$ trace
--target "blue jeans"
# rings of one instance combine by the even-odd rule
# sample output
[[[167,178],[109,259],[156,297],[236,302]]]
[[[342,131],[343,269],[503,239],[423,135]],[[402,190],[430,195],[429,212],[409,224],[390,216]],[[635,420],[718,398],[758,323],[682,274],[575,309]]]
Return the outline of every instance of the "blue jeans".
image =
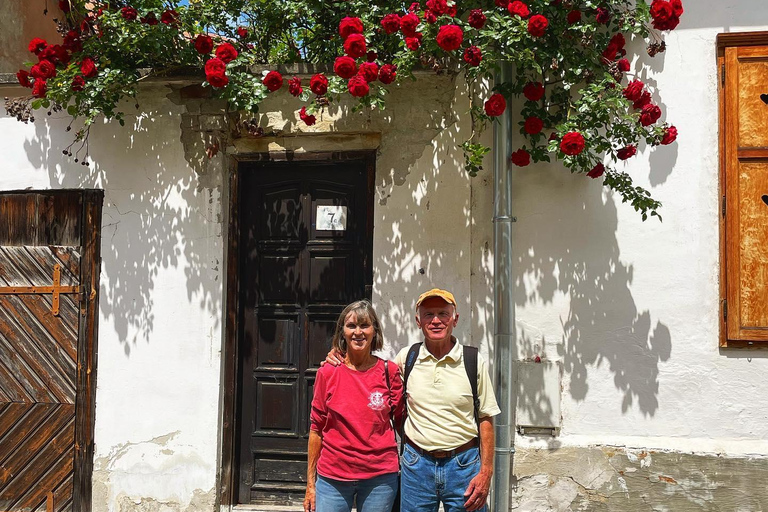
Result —
[[[351,512],[355,500],[357,512],[391,512],[397,489],[398,473],[390,473],[368,479],[353,481],[343,481],[331,479],[318,475],[316,486],[316,512]]]
[[[480,472],[480,459],[479,450],[476,446],[449,458],[434,458],[428,455],[421,455],[406,443],[401,460],[401,512],[436,512],[441,501],[446,512],[465,512],[464,504],[466,500],[464,493],[470,482]],[[486,512],[486,505],[477,512]]]

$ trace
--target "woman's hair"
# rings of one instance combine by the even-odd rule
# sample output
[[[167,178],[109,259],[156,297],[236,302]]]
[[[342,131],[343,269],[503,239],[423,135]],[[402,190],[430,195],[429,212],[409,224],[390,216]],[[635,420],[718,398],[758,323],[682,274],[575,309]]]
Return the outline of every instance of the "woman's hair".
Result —
[[[380,324],[379,319],[371,303],[364,299],[353,302],[344,308],[338,318],[335,331],[332,340],[332,347],[345,355],[347,351],[347,342],[343,335],[345,322],[347,317],[350,313],[354,313],[357,318],[358,322],[367,321],[374,327],[374,335],[371,344],[371,351],[380,350],[383,346],[383,337]]]

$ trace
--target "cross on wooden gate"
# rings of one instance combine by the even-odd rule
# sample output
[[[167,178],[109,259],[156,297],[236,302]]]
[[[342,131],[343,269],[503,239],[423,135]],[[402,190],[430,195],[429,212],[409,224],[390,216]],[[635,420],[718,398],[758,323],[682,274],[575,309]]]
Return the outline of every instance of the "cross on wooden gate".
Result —
[[[0,295],[38,294],[52,294],[52,306],[51,311],[54,316],[58,316],[59,312],[59,306],[60,294],[76,294],[81,292],[81,286],[61,286],[61,269],[60,264],[56,263],[53,269],[53,286],[22,286],[0,287]]]

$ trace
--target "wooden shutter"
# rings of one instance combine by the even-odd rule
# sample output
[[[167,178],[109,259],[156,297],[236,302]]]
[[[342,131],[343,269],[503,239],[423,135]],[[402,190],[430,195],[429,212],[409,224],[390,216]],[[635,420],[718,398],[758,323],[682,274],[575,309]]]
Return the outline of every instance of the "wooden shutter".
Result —
[[[98,247],[102,193],[97,191],[50,191],[0,194],[0,508],[3,512],[45,510],[49,512],[90,510],[93,448],[93,417],[95,382],[95,319],[98,282]]]
[[[724,328],[721,344],[725,346],[768,344],[768,46],[743,46],[724,47],[721,59],[721,140],[723,240],[724,278],[722,309]]]

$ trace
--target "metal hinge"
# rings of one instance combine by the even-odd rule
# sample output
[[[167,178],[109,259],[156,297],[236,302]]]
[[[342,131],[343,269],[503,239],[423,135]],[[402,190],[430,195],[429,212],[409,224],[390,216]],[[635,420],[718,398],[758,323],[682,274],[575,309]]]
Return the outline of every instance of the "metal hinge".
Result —
[[[728,300],[724,299],[722,301],[723,319],[726,320],[727,320],[727,301]]]
[[[722,216],[725,217],[726,213],[726,197],[724,194],[722,197]]]
[[[725,84],[725,66],[723,63],[721,66],[721,85],[724,86]]]

